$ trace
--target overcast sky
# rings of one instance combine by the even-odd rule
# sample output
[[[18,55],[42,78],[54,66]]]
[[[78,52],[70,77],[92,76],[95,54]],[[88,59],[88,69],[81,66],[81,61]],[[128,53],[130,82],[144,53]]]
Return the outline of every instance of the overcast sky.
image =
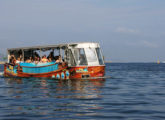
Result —
[[[82,42],[86,41],[93,42],[99,42],[103,50],[104,55],[107,61],[109,60],[113,61],[122,62],[148,62],[160,60],[165,62],[165,0],[0,0],[0,51],[5,53],[6,48],[28,46],[43,45],[76,42]]]

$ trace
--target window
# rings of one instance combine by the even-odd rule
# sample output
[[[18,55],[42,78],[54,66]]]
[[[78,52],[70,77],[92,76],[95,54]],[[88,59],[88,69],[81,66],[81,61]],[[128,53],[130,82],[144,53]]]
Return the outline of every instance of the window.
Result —
[[[87,65],[87,62],[84,50],[83,48],[77,48],[79,49],[74,49],[74,55],[78,66],[79,65]]]
[[[96,48],[96,52],[98,57],[99,63],[101,65],[105,64],[104,63],[103,60],[101,53],[100,48]]]
[[[69,49],[69,64],[70,62],[71,66],[75,66],[76,65],[75,62],[71,49]]]
[[[97,56],[95,50],[95,48],[86,48],[85,51],[86,49],[86,54],[88,62],[97,62]]]

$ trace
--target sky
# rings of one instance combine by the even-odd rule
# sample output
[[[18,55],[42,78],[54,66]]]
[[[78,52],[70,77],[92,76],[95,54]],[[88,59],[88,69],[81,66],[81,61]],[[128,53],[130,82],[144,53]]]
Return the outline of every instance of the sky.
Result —
[[[119,62],[155,62],[159,59],[161,61],[165,61],[165,6],[165,0],[0,0],[0,52],[5,53],[7,48],[11,48],[27,46],[47,45],[54,44],[66,43],[83,42],[96,42],[100,43],[104,56],[106,61]]]

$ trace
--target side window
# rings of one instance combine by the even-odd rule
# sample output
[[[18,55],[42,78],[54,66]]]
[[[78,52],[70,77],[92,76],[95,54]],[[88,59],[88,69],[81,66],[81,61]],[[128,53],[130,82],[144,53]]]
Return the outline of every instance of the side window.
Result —
[[[96,48],[96,52],[98,57],[99,63],[101,65],[105,64],[104,63],[103,58],[101,53],[100,48]]]
[[[88,65],[87,62],[87,61],[84,49],[82,48],[78,48],[74,49],[74,54],[76,61],[77,65]]]
[[[85,51],[86,49],[86,54],[88,62],[97,62],[97,56],[95,50],[95,48],[86,48]]]

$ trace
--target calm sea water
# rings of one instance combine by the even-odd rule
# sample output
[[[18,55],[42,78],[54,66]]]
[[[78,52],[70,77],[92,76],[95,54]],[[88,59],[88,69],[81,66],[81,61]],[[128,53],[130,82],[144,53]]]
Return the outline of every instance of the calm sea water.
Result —
[[[67,120],[79,119],[96,120],[139,120],[165,120],[165,64],[139,63],[114,63],[112,64],[106,64],[106,76],[110,76],[112,77],[104,80],[63,80],[40,79],[30,78],[26,79],[6,78],[0,77],[0,119],[5,120],[52,120],[56,119]],[[0,71],[3,71],[3,65],[0,66]]]

